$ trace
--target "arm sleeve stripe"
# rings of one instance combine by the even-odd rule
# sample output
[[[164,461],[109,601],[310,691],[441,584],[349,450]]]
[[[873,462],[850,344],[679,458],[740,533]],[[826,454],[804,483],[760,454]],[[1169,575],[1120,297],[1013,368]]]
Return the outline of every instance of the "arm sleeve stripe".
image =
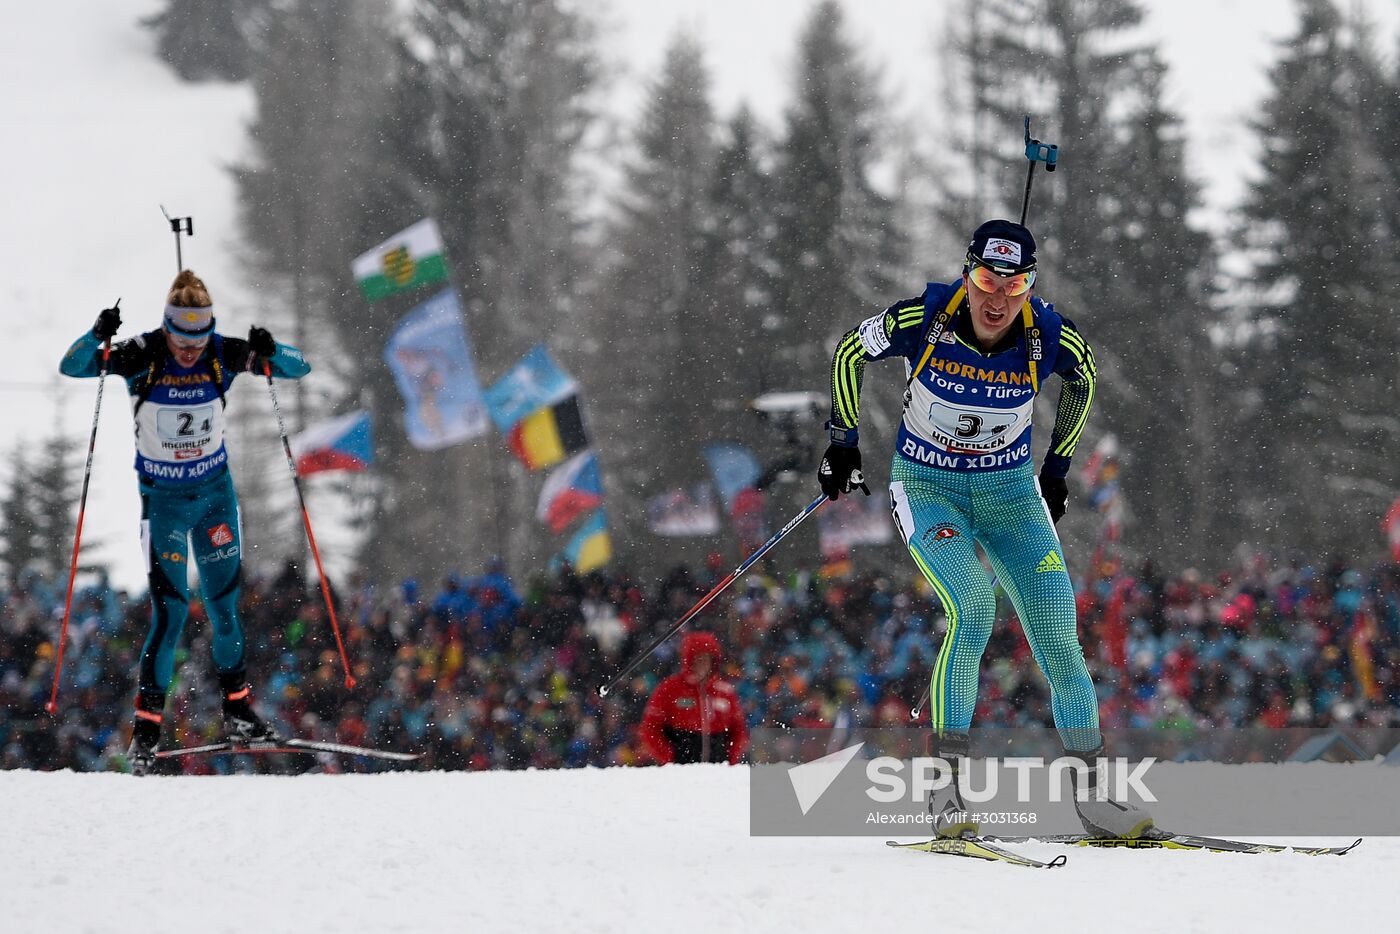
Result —
[[[1059,456],[1072,457],[1085,426],[1095,393],[1095,379],[1090,375],[1087,379],[1071,382],[1065,382],[1062,386],[1055,427],[1052,435],[1059,438],[1058,442],[1052,444],[1053,453]]]
[[[1087,347],[1082,337],[1070,329],[1066,328],[1061,332],[1061,342],[1072,353],[1081,364],[1086,357]]]
[[[833,421],[842,427],[849,428],[859,427],[859,396],[865,366],[872,359],[860,337],[859,328],[855,328],[845,334],[838,343],[833,358],[831,377]],[[921,327],[925,314],[923,298],[914,298],[890,306],[887,310],[885,324],[893,320],[893,330]]]
[[[1092,377],[1096,376],[1096,361],[1093,355],[1092,350],[1082,336],[1078,332],[1066,327],[1061,334],[1061,340],[1063,345],[1068,348],[1085,370]]]
[[[838,344],[833,360],[831,377],[833,408],[833,414],[843,427],[851,428],[858,427],[860,383],[867,357],[857,330],[852,330],[845,335]]]

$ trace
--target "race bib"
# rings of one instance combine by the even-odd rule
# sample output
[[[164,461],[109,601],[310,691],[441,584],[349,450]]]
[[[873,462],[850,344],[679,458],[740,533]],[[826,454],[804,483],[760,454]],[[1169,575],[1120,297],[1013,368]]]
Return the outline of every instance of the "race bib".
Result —
[[[1004,408],[974,405],[952,401],[931,391],[917,380],[912,400],[904,418],[906,429],[923,440],[952,453],[983,453],[999,451],[1011,445],[1032,422],[1034,396],[1027,392],[1025,401],[1012,407]]]
[[[224,438],[223,406],[217,402],[192,405],[171,404],[148,401],[137,412],[137,449],[142,456],[155,462],[180,463],[198,460],[217,452],[223,444]]]

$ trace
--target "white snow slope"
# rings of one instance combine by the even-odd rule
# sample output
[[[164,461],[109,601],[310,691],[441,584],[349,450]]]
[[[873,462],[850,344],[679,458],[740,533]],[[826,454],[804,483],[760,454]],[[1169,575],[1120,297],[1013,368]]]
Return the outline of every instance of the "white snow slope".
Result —
[[[1394,930],[1399,907],[1400,839],[1374,838],[1344,857],[1066,849],[1049,845],[1022,846],[1031,855],[1069,854],[1066,867],[1045,871],[886,849],[881,838],[750,838],[747,768],[671,765],[662,768],[526,772],[140,778],[116,774],[0,772],[0,929],[11,932],[432,932],[772,931],[776,932],[1131,931],[1135,933],[1203,931]]]

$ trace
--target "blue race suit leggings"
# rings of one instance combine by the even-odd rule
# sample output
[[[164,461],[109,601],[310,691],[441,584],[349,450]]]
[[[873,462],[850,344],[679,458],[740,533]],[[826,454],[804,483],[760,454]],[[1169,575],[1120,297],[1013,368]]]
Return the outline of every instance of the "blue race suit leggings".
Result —
[[[215,477],[184,488],[168,489],[141,483],[143,545],[146,554],[153,620],[140,657],[139,688],[142,694],[163,697],[173,676],[175,653],[188,617],[189,587],[187,574],[191,555],[198,568],[201,589],[212,630],[213,663],[222,680],[241,680],[244,670],[244,635],[236,610],[241,580],[241,533],[238,507],[231,474],[226,470]]]
[[[1034,658],[1050,683],[1054,721],[1067,750],[1094,750],[1100,742],[1096,693],[1078,641],[1075,599],[1060,544],[1030,464],[992,472],[953,471],[926,466],[896,455],[891,468],[891,500],[895,521],[913,557],[944,608],[948,624],[931,678],[930,712],[935,732],[965,733],[970,727],[977,701],[980,663],[994,624],[997,606],[994,586],[974,548],[980,543],[1019,617]]]

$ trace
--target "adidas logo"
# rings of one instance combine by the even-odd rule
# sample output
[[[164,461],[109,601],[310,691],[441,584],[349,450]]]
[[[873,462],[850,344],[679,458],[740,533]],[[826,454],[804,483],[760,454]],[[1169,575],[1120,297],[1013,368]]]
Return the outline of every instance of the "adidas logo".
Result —
[[[1036,568],[1037,573],[1060,571],[1066,570],[1064,563],[1058,553],[1050,550],[1039,563]]]

